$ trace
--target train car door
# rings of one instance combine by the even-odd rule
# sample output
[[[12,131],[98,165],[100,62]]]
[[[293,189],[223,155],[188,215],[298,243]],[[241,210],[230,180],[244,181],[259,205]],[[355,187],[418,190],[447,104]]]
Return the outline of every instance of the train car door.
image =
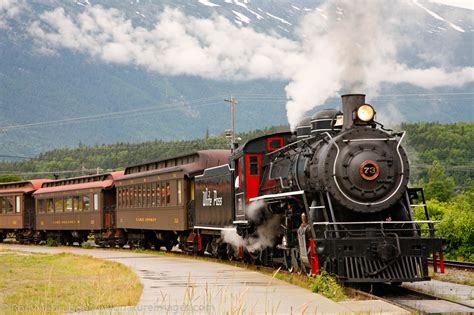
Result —
[[[245,183],[246,187],[246,198],[247,204],[250,199],[259,196],[259,191],[261,172],[261,168],[262,154],[245,154],[246,160],[245,174],[246,179]]]

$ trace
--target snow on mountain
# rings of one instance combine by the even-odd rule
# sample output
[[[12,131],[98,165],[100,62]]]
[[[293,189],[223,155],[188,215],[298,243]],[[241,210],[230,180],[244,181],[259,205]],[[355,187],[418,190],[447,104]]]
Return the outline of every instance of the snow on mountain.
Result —
[[[219,7],[220,5],[213,3],[208,0],[198,0],[198,2],[206,6],[213,7]]]

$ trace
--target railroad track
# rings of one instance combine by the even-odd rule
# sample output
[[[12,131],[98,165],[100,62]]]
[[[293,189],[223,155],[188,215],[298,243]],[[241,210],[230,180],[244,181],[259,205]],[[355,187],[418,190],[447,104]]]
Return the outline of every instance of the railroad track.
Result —
[[[388,284],[374,284],[372,285],[353,285],[349,287],[357,293],[368,298],[379,299],[398,306],[411,312],[419,314],[440,314],[444,313],[457,314],[474,314],[474,308],[468,304],[458,301],[448,299],[443,297],[437,296],[400,286],[396,286]]]
[[[445,260],[444,263],[445,267],[450,267],[450,268],[466,270],[470,271],[474,271],[474,262],[467,262],[453,261],[449,261]],[[433,262],[431,258],[430,259],[429,257],[428,261],[431,265]],[[439,263],[438,261],[438,265],[439,267]]]

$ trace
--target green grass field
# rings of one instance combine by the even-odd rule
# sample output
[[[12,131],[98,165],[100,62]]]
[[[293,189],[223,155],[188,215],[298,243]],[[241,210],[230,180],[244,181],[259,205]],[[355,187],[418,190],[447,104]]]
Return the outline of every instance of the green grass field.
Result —
[[[4,250],[0,250],[0,314],[26,313],[30,314],[34,313],[39,314],[61,313],[112,307],[135,305],[138,301],[142,291],[142,286],[136,274],[124,265],[87,256],[68,254],[37,254]]]

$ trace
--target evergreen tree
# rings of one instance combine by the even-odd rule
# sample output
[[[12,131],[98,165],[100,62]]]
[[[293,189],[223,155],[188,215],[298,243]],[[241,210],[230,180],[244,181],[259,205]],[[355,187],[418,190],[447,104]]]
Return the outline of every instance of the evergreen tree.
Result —
[[[446,171],[445,169],[438,160],[434,160],[431,167],[428,171],[428,182],[424,186],[427,199],[435,199],[439,201],[448,201],[454,194],[455,183],[454,178],[446,175]]]

